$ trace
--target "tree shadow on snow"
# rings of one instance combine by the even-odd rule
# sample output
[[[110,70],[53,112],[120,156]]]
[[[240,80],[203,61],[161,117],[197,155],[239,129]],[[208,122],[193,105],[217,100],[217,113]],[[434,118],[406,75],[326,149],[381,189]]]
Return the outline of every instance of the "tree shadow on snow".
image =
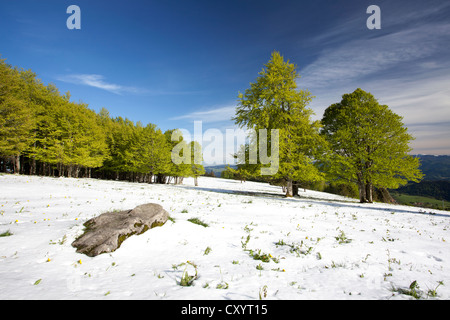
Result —
[[[436,210],[430,211],[425,211],[425,208],[414,207],[420,211],[404,209],[404,205],[386,204],[384,203],[362,204],[352,199],[347,200],[333,199],[328,199],[316,197],[307,197],[297,196],[293,198],[287,198],[281,193],[275,193],[259,191],[246,191],[217,188],[212,188],[197,186],[198,187],[193,186],[177,185],[176,187],[185,189],[218,193],[235,195],[252,196],[250,197],[267,198],[274,200],[288,202],[311,204],[320,204],[340,208],[347,207],[352,209],[356,208],[390,212],[401,213],[399,212],[423,215],[427,215],[439,217],[450,218],[450,214],[442,213],[437,213]],[[380,204],[385,206],[389,206],[389,208],[384,207],[382,208],[376,206]],[[399,208],[400,205],[403,208]]]

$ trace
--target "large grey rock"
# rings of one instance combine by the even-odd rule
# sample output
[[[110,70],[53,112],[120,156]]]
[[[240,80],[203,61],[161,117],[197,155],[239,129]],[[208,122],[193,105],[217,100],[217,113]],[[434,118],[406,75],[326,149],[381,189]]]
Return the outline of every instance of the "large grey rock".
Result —
[[[108,212],[87,221],[84,225],[86,229],[84,234],[73,242],[72,246],[77,248],[77,252],[85,254],[91,257],[104,253],[112,252],[119,248],[123,241],[133,235],[139,235],[154,227],[163,225],[168,220],[168,213],[158,204],[150,203],[138,206],[134,209],[120,212]]]

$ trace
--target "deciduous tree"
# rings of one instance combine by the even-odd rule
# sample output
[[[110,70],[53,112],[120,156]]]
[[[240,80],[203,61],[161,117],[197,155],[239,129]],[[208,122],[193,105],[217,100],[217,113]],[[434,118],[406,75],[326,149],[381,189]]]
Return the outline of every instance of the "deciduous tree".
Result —
[[[294,193],[293,183],[298,180],[314,181],[324,178],[313,163],[321,138],[319,134],[319,123],[311,120],[312,110],[307,107],[313,98],[308,90],[298,90],[296,81],[300,78],[296,66],[283,58],[279,52],[273,52],[271,58],[260,73],[255,83],[250,83],[250,88],[246,90],[244,94],[239,94],[239,102],[234,120],[241,128],[253,129],[259,134],[260,129],[274,130],[279,129],[279,165],[278,172],[272,175],[273,178],[286,180],[286,197],[292,197]],[[269,137],[267,140],[268,144],[278,143]]]
[[[372,94],[366,92],[361,89],[357,89],[352,94],[344,94],[340,103],[333,104],[326,109],[322,121],[323,127],[321,133],[329,143],[330,151],[327,155],[324,167],[331,177],[357,183],[361,202],[373,202],[373,187],[396,189],[410,181],[418,182],[423,176],[419,168],[419,159],[407,154],[411,151],[410,142],[414,139],[408,132],[402,121],[402,117],[390,110],[388,106],[379,104]]]

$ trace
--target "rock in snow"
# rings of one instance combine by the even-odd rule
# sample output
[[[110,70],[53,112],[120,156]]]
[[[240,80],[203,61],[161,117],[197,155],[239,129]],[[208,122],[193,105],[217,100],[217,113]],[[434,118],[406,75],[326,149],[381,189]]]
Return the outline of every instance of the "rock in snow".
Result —
[[[85,233],[71,244],[73,247],[77,248],[77,252],[85,254],[91,257],[104,253],[112,252],[119,248],[123,241],[134,234],[139,235],[154,227],[163,225],[168,220],[168,214],[159,204],[149,203],[137,207],[131,210],[116,212],[108,212],[87,221],[84,225],[86,229]]]

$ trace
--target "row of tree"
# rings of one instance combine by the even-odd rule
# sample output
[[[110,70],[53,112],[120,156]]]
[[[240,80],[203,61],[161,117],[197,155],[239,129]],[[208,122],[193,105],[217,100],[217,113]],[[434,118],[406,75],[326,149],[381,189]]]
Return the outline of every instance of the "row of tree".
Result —
[[[341,102],[333,104],[326,109],[321,121],[311,121],[312,111],[308,106],[313,97],[309,91],[297,89],[297,81],[300,77],[296,66],[283,58],[278,52],[274,52],[254,83],[244,93],[239,95],[239,102],[234,120],[241,128],[253,129],[257,132],[261,129],[279,129],[279,171],[270,177],[260,175],[260,169],[264,164],[251,164],[247,162],[239,164],[237,169],[228,168],[227,176],[231,174],[240,179],[257,178],[280,184],[285,188],[287,198],[296,194],[299,186],[316,181],[326,181],[358,186],[360,202],[373,202],[374,188],[384,189],[394,189],[411,181],[418,182],[424,176],[419,169],[419,159],[408,154],[411,150],[409,144],[413,139],[402,122],[402,117],[394,113],[385,105],[381,105],[371,94],[359,89],[350,94],[344,94]],[[240,159],[247,159],[251,143],[258,144],[258,139],[254,139],[235,156]]]
[[[93,177],[123,179],[134,181],[166,183],[173,181],[177,183],[181,182],[183,177],[192,176],[197,177],[204,173],[203,165],[199,164],[175,164],[171,158],[171,153],[175,145],[181,145],[181,151],[191,148],[191,157],[202,151],[192,141],[189,146],[182,137],[177,141],[172,141],[173,129],[163,133],[155,124],[142,125],[120,117],[112,119],[105,108],[98,113],[88,108],[88,104],[71,102],[69,93],[61,95],[54,85],[44,85],[33,72],[10,66],[4,60],[0,60],[0,170],[18,173],[74,177]]]
[[[283,58],[278,52],[274,52],[254,83],[243,94],[239,94],[239,102],[234,120],[237,125],[257,134],[247,143],[235,157],[243,160],[236,169],[229,168],[229,173],[242,180],[254,178],[283,186],[288,197],[295,195],[300,186],[326,180],[330,182],[357,185],[360,202],[373,202],[374,189],[394,189],[411,181],[419,182],[423,175],[419,169],[419,159],[408,155],[411,150],[409,144],[413,139],[402,122],[402,118],[377,101],[371,94],[359,89],[350,94],[343,95],[341,102],[333,104],[327,108],[321,121],[312,121],[313,112],[308,106],[313,97],[309,91],[297,89],[298,72],[296,66]],[[112,119],[105,108],[97,114],[85,104],[71,102],[69,93],[61,95],[55,86],[43,84],[32,72],[14,68],[0,60],[0,146],[1,170],[5,171],[11,162],[14,172],[23,173],[75,177],[92,175],[102,178],[125,179],[133,181],[166,183],[172,180],[177,183],[187,176],[199,176],[205,172],[198,160],[201,156],[201,148],[192,141],[189,146],[178,132],[171,130],[164,133],[153,124],[144,125],[120,117]],[[278,130],[278,140],[268,136],[266,150],[278,150],[277,172],[269,176],[261,176],[261,169],[271,167],[274,163],[245,161],[250,158],[250,150],[260,149],[258,135],[260,128],[270,132],[273,128]],[[185,161],[173,161],[173,150]],[[172,141],[173,133],[181,138]]]

